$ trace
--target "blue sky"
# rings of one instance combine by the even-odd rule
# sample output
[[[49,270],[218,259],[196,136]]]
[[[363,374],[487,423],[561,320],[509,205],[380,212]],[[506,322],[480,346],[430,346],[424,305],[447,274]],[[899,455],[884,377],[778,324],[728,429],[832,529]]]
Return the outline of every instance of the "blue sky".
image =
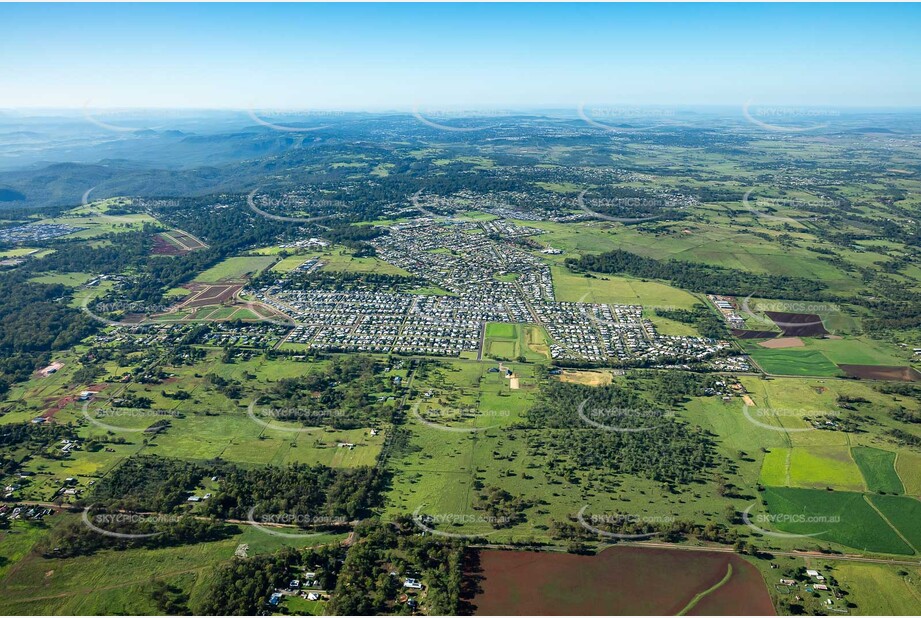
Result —
[[[0,107],[155,107],[337,109],[500,109],[587,104],[738,105],[750,99],[759,104],[834,106],[921,106],[921,5],[842,4],[744,5],[409,4],[269,5],[213,4],[191,5],[1,5],[0,10]]]

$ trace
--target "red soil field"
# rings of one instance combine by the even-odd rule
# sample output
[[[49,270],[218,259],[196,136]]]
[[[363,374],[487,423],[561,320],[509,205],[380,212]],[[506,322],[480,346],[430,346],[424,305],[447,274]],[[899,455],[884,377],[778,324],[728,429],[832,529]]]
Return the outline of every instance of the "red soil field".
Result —
[[[76,401],[76,395],[68,395],[55,401],[54,398],[46,398],[43,402],[46,407],[44,412],[40,416],[50,420],[59,412],[64,408]],[[93,384],[83,389],[97,393],[101,392],[109,385],[105,384]]]
[[[180,306],[184,308],[191,308],[208,305],[216,305],[232,298],[243,286],[239,284],[224,284],[220,285],[200,284],[187,284],[185,287],[193,293]]]
[[[905,366],[888,366],[860,365],[840,364],[837,366],[849,376],[863,379],[901,381],[921,381],[921,373],[911,367]]]
[[[819,316],[815,314],[798,313],[778,312],[768,311],[764,313],[783,331],[784,336],[792,337],[795,336],[803,336],[807,337],[824,335],[828,334]]]
[[[151,254],[156,255],[182,255],[188,253],[188,250],[181,249],[168,241],[160,235],[155,235],[153,238],[154,242],[151,250]]]
[[[593,556],[545,552],[530,552],[483,550],[469,554],[465,594],[470,609],[477,615],[674,615],[686,608],[696,595],[719,583],[732,565],[732,575],[725,584],[704,596],[692,610],[696,614],[729,615],[774,615],[775,611],[762,576],[754,566],[733,553],[685,551],[661,548],[613,547]]]
[[[207,245],[182,230],[171,230],[166,233],[174,239],[185,248],[190,251],[207,247]]]
[[[776,337],[779,333],[772,331],[757,331],[747,330],[731,329],[730,331],[733,336],[740,339],[759,339],[763,338],[767,339]]]
[[[151,253],[157,255],[183,255],[197,249],[206,248],[207,246],[199,240],[180,230],[172,230],[154,235],[154,243]]]

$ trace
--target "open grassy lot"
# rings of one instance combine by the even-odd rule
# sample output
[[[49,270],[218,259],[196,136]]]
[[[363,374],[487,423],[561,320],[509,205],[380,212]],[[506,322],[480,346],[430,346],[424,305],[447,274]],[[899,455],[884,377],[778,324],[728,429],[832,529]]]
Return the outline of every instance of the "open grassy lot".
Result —
[[[536,325],[524,324],[489,323],[486,327],[484,346],[483,352],[484,356],[496,359],[517,359],[522,356],[531,361],[541,361],[549,358],[549,348],[547,335],[542,327]]]
[[[915,615],[921,602],[921,571],[918,567],[863,564],[852,562],[837,562],[833,574],[843,588],[849,592],[847,600],[857,606],[850,611],[855,615],[871,616],[894,615]]]
[[[905,493],[912,496],[921,496],[921,452],[907,449],[901,449],[898,453],[895,464],[895,468],[900,478],[905,489]]]
[[[871,447],[859,446],[850,450],[865,480],[868,490],[875,492],[894,494],[904,494],[904,488],[894,466],[897,453]]]
[[[488,323],[486,329],[486,336],[492,338],[500,338],[511,339],[516,337],[516,330],[514,324],[500,323]]]
[[[48,524],[19,520],[14,522],[6,530],[0,530],[0,582],[4,579],[17,562],[26,556],[41,537],[47,533]]]
[[[67,238],[84,239],[90,239],[97,238],[106,234],[140,230],[144,224],[160,225],[158,221],[149,215],[145,214],[122,214],[114,215],[108,214],[110,206],[116,206],[130,201],[123,198],[109,198],[72,209],[58,217],[41,219],[41,223],[47,223],[62,224],[85,228],[67,236]]]
[[[10,615],[53,615],[62,614],[81,615],[133,613],[138,614],[161,614],[151,595],[154,581],[162,581],[176,586],[193,597],[205,593],[213,570],[219,565],[232,560],[237,547],[244,543],[249,545],[248,556],[273,551],[285,544],[308,545],[341,541],[343,535],[327,535],[292,540],[270,535],[253,528],[242,526],[234,536],[218,541],[156,549],[104,550],[91,555],[65,559],[45,559],[35,551],[19,558],[0,577],[0,587],[5,592],[0,598],[0,612]],[[54,515],[55,523],[78,516],[68,514]]]
[[[74,273],[54,273],[37,276],[30,279],[30,281],[46,284],[61,284],[70,287],[78,287],[95,277],[89,273],[72,272]]]
[[[558,301],[571,302],[585,302],[619,304],[639,304],[645,307],[689,308],[699,301],[695,296],[685,291],[659,282],[607,275],[599,275],[591,277],[573,273],[563,267],[551,267],[555,295]]]
[[[13,258],[29,256],[36,256],[43,252],[44,250],[36,248],[24,247],[19,247],[10,249],[0,250],[0,259]]]
[[[282,259],[274,265],[271,269],[274,272],[286,273],[292,271],[309,259],[309,257],[300,255],[295,255],[293,256],[289,256]]]
[[[340,246],[334,246],[321,251],[308,252],[286,258],[281,262],[277,270],[282,270],[293,264],[289,270],[298,264],[312,258],[318,258],[323,264],[323,268],[331,271],[368,272],[409,276],[408,272],[387,262],[374,257],[354,257],[351,251]],[[275,247],[268,247],[252,252],[267,255],[275,255],[282,249]]]
[[[210,283],[215,283],[227,280],[239,280],[248,276],[257,274],[275,262],[275,258],[264,256],[248,256],[244,257],[234,257],[228,258],[196,276],[195,281]]]
[[[644,310],[643,317],[650,320],[654,324],[656,331],[660,334],[670,336],[676,336],[697,337],[701,335],[693,325],[684,323],[657,315],[654,311]]]
[[[551,539],[550,522],[572,519],[584,504],[594,513],[623,512],[662,517],[685,517],[699,522],[708,513],[722,512],[728,503],[710,484],[696,485],[679,493],[662,492],[661,483],[639,476],[619,475],[607,470],[581,468],[571,459],[533,446],[560,439],[557,430],[523,430],[513,428],[533,400],[535,383],[531,364],[504,363],[520,376],[521,389],[512,391],[502,374],[488,371],[495,363],[459,361],[438,361],[442,367],[416,377],[411,387],[421,394],[417,412],[407,413],[408,442],[388,459],[388,468],[394,475],[393,487],[386,495],[385,517],[413,511],[456,518],[456,525],[446,524],[438,529],[459,534],[488,534],[491,541]],[[483,511],[473,508],[483,487],[497,486],[532,503],[523,510],[525,520],[498,531],[482,520]],[[722,434],[744,439],[746,451],[755,457],[762,439],[756,430],[744,436],[742,431]],[[725,446],[725,453],[736,459],[740,446],[736,443]],[[700,413],[708,418],[714,410],[709,407]],[[736,408],[737,423],[747,425]]]
[[[770,514],[774,519],[774,529],[789,533],[815,535],[813,539],[829,541],[860,550],[892,554],[911,555],[913,551],[872,507],[861,493],[794,488],[766,487],[763,496]]]

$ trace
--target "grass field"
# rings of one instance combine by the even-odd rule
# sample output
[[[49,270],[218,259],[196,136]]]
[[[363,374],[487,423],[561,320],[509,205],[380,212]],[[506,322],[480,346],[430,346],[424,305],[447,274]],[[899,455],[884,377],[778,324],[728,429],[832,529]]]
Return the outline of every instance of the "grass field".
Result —
[[[851,449],[851,454],[859,467],[869,491],[893,494],[904,494],[904,488],[894,466],[896,453],[871,447],[859,446]]]
[[[96,276],[90,273],[71,272],[73,273],[54,273],[32,277],[30,281],[46,284],[61,284],[70,287],[79,287]]]
[[[685,291],[662,283],[609,275],[590,277],[573,273],[563,267],[551,266],[555,295],[558,301],[569,302],[583,302],[617,304],[639,304],[645,307],[689,308],[699,301],[696,297]]]
[[[4,592],[0,599],[0,612],[9,615],[30,615],[156,614],[160,613],[151,595],[153,581],[163,581],[176,586],[193,597],[205,593],[214,569],[219,565],[232,560],[236,549],[242,543],[249,545],[248,554],[253,555],[274,551],[286,544],[306,545],[304,538],[293,541],[266,534],[254,528],[242,527],[238,533],[224,540],[158,549],[105,550],[91,555],[65,559],[46,559],[34,552],[18,558],[0,578],[0,587]],[[340,541],[343,535],[323,535],[309,538],[309,545]],[[77,516],[66,514],[54,515],[55,525]]]
[[[898,452],[895,464],[895,468],[900,478],[905,489],[905,493],[912,496],[921,496],[921,453],[907,449],[903,449]]]
[[[32,255],[36,256],[45,250],[27,247],[19,247],[10,249],[0,250],[0,259],[12,258],[28,256]]]
[[[827,487],[840,490],[864,491],[864,487],[859,469],[850,456],[847,447],[815,447],[773,448],[765,457],[760,482],[769,485],[823,489]]]
[[[530,361],[541,361],[549,358],[549,346],[547,342],[547,336],[543,328],[536,325],[500,323],[488,323],[486,327],[483,355],[491,358],[513,360],[523,356]]]
[[[340,248],[333,248],[321,253],[309,254],[305,257],[319,257],[320,261],[324,264],[323,268],[332,271],[359,272],[372,272],[376,273],[409,276],[407,271],[375,257],[354,257],[348,250]]]
[[[308,257],[299,255],[289,256],[282,259],[273,266],[271,270],[275,272],[287,273],[292,271],[309,259]]]
[[[248,256],[244,257],[234,257],[228,258],[203,272],[194,279],[199,282],[214,283],[227,280],[238,280],[250,275],[254,275],[268,267],[276,260],[272,257],[262,256]]]
[[[899,354],[897,349],[891,348],[885,344],[864,338],[826,339],[804,338],[806,350],[813,350],[818,351],[833,363],[838,364],[896,365],[906,365],[906,357]]]
[[[752,358],[766,373],[779,375],[802,376],[842,376],[842,371],[820,351],[803,348],[768,349],[751,343],[747,343],[743,346]]]
[[[860,550],[892,554],[911,555],[913,551],[864,499],[862,493],[793,488],[767,487],[762,495],[767,503],[769,513],[775,518],[774,528],[784,532],[799,534],[819,534],[812,539],[834,542]]]
[[[486,336],[492,338],[502,338],[511,339],[517,336],[515,325],[506,323],[488,323],[486,329]]]
[[[921,551],[921,501],[911,497],[874,495],[868,498],[872,503],[912,546],[916,552]]]
[[[842,587],[850,593],[846,599],[856,605],[851,614],[868,616],[899,615],[916,615],[921,601],[921,568],[908,566],[893,566],[847,562],[835,563],[834,576]]]

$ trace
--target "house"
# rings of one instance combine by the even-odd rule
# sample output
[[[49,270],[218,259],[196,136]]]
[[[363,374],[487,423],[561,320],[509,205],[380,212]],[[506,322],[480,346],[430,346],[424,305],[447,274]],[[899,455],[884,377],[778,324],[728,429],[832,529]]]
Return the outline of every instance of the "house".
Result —
[[[268,604],[272,606],[278,606],[281,600],[282,596],[279,592],[274,592],[270,597]]]
[[[290,589],[299,589],[300,587],[300,581],[295,579],[290,581],[289,586]]]
[[[815,584],[813,587],[815,590],[828,591],[829,589],[827,585],[823,584]]]
[[[416,590],[420,590],[423,588],[422,583],[415,579],[411,578],[407,578],[403,583],[403,587],[406,588]]]

